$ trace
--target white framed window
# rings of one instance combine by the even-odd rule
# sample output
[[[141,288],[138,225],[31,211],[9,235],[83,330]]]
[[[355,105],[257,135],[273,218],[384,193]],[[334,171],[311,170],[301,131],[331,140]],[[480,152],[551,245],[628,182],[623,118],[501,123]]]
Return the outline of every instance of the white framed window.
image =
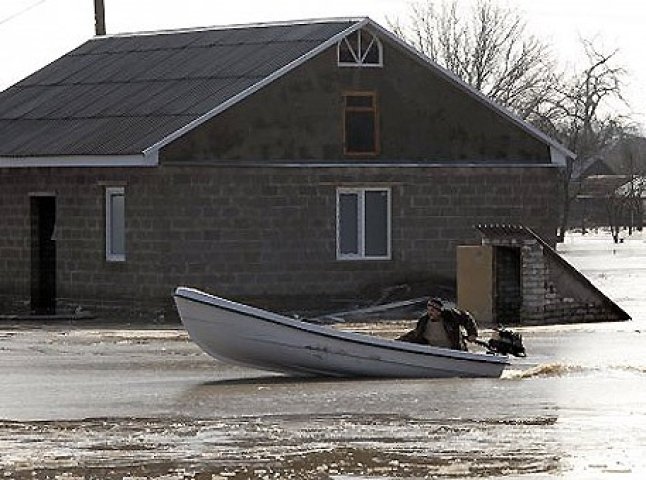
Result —
[[[341,39],[337,45],[338,61],[338,65],[344,67],[383,67],[383,51],[382,44],[376,36],[366,29],[360,29]]]
[[[126,260],[125,241],[125,187],[106,187],[105,192],[105,204],[106,260],[110,262],[122,262]]]
[[[389,188],[337,188],[337,259],[344,260],[382,260],[391,258],[391,192]]]

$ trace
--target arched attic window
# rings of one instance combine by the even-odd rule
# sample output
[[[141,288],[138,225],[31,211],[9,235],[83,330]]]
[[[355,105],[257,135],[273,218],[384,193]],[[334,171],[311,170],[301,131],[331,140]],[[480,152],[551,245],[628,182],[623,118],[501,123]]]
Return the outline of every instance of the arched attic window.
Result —
[[[343,38],[337,45],[338,55],[338,65],[345,67],[383,67],[383,55],[382,44],[376,36],[366,29],[360,29]]]

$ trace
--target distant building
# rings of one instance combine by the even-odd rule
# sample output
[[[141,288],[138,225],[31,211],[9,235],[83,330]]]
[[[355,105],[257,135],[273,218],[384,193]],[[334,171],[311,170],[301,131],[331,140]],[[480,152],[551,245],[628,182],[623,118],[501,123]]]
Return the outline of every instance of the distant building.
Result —
[[[454,282],[457,245],[480,243],[474,224],[523,223],[553,243],[558,222],[559,170],[572,153],[441,68],[368,18],[294,22],[95,37],[2,93],[0,99],[0,296],[6,308],[28,301],[35,312],[53,312],[55,304],[172,310],[170,293],[177,284],[197,287],[223,296],[256,301],[263,305],[319,299],[349,298],[368,289],[408,282]]]
[[[570,185],[573,201],[570,208],[569,225],[572,228],[584,229],[596,227],[607,227],[611,224],[639,227],[643,222],[643,207],[639,198],[643,189],[639,181],[646,173],[646,139],[638,136],[630,136],[621,139],[597,156],[586,161],[575,163]],[[628,185],[622,189],[623,184]]]
[[[585,230],[591,228],[608,226],[610,221],[609,202],[619,187],[627,181],[626,175],[609,174],[607,175],[591,175],[582,179],[573,187],[578,189],[574,201],[572,202],[570,214],[570,227]]]

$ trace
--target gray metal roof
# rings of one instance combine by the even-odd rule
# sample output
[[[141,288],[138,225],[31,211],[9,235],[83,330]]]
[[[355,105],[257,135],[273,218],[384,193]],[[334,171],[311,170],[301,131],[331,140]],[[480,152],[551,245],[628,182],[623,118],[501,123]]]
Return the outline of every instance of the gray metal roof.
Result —
[[[336,20],[225,27],[207,29],[107,36],[94,38],[13,86],[0,93],[0,157],[32,157],[88,155],[132,155],[141,153],[214,111],[237,95],[261,84],[273,75],[330,41],[350,28],[356,28],[359,20]]]
[[[495,103],[370,19],[319,20],[107,36],[94,38],[0,94],[0,167],[87,165],[78,158],[92,157],[91,165],[114,165],[117,157],[140,166],[138,158],[143,157],[145,165],[157,165],[156,155],[160,148],[236,103],[334,44],[351,32],[366,26],[462,90],[548,145],[560,155],[553,154],[553,164],[575,155],[554,140]]]

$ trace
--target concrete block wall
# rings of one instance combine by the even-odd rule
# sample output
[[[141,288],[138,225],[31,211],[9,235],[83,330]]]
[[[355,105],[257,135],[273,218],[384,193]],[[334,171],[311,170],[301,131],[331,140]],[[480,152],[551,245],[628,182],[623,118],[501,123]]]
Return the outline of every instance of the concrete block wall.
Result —
[[[0,169],[0,295],[7,305],[29,305],[31,266],[30,196],[36,194],[54,195],[56,199],[56,216],[57,296],[60,304],[72,308],[81,305],[150,305],[158,300],[162,291],[168,296],[168,290],[163,279],[164,271],[161,261],[165,241],[163,216],[158,215],[159,206],[163,201],[156,169],[88,169],[63,168],[59,169]],[[105,261],[105,190],[106,186],[124,186],[126,193],[127,237],[126,241],[127,261],[113,263]]]
[[[171,309],[171,291],[178,285],[188,285],[237,298],[351,297],[369,288],[416,281],[454,280],[456,246],[480,243],[474,224],[530,221],[533,228],[549,237],[555,233],[556,169],[541,167],[520,168],[474,167],[356,167],[350,168],[298,166],[287,167],[185,166],[165,165],[159,168],[121,169],[0,169],[0,297],[23,302],[29,298],[30,261],[29,194],[38,191],[57,194],[57,287],[60,300],[73,305],[129,305],[133,308]],[[336,188],[341,187],[375,187],[389,187],[392,195],[392,260],[344,261],[336,259]],[[115,184],[126,187],[126,262],[116,263],[105,262],[104,189]]]
[[[566,298],[554,303],[546,305],[545,312],[545,323],[576,323],[599,322],[615,321],[619,320],[616,315],[612,314],[607,307],[599,304],[589,303],[578,301],[571,298]]]
[[[201,173],[185,167],[169,167],[168,197],[176,199],[167,215],[182,225],[173,223],[169,271],[173,282],[190,282],[202,288],[216,289],[224,294],[261,295],[305,294],[316,291],[332,295],[351,295],[369,285],[385,285],[423,278],[455,278],[455,248],[461,244],[478,242],[473,225],[483,219],[490,221],[526,218],[537,202],[548,206],[554,191],[539,180],[549,178],[549,168],[542,174],[531,175],[521,169],[418,168],[413,169],[377,168],[265,168],[256,170],[248,168],[207,169]],[[336,188],[381,186],[390,188],[392,195],[392,260],[344,261],[336,259]],[[551,228],[550,208],[541,208],[541,217],[536,217],[536,227],[545,231]],[[181,184],[190,184],[191,198],[183,201]],[[202,232],[214,240],[205,241]]]

